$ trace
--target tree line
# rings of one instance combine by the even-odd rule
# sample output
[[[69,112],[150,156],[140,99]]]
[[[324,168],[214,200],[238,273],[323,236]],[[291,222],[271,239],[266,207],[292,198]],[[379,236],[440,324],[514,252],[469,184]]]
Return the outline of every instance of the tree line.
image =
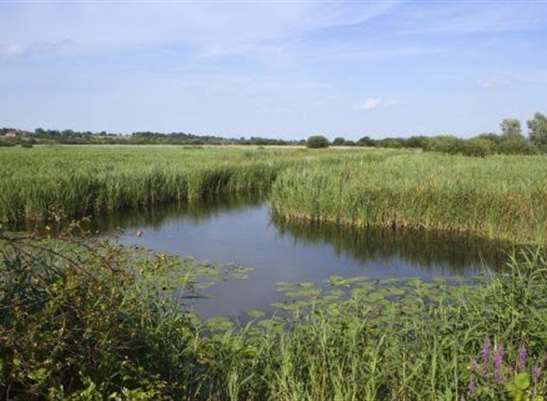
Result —
[[[181,132],[163,133],[147,131],[134,132],[128,135],[118,133],[65,130],[54,130],[38,128],[33,131],[28,131],[11,128],[0,128],[0,146],[12,146],[16,145],[29,146],[36,144],[131,144],[200,145],[306,145],[311,148],[318,148],[332,146],[357,146],[399,148],[415,148],[424,150],[483,157],[493,153],[506,154],[530,154],[547,153],[547,116],[538,112],[527,122],[528,136],[524,135],[520,121],[516,119],[504,119],[500,125],[500,133],[484,133],[468,139],[462,139],[452,135],[397,137],[388,137],[380,139],[374,139],[369,136],[363,136],[358,141],[347,140],[339,136],[331,142],[325,136],[315,135],[305,140],[289,140],[255,137],[226,138],[212,135],[199,135]]]
[[[504,119],[500,125],[500,133],[483,133],[468,139],[463,139],[452,135],[424,136],[412,136],[407,138],[395,137],[389,137],[381,139],[375,139],[365,136],[356,141],[346,140],[340,136],[330,142],[323,136],[314,136],[309,138],[307,143],[308,147],[317,148],[332,146],[359,146],[393,148],[419,148],[425,151],[434,151],[453,154],[460,154],[483,157],[492,154],[532,154],[547,153],[547,117],[543,114],[538,112],[527,122],[528,136],[524,135],[520,121],[516,119]]]
[[[232,145],[236,144],[245,145],[284,145],[305,143],[305,141],[290,141],[278,139],[254,137],[246,138],[227,138],[210,135],[199,135],[181,132],[163,133],[147,131],[134,132],[128,135],[119,133],[82,131],[66,130],[55,130],[38,128],[33,131],[22,130],[13,128],[0,128],[0,145],[36,144],[148,144],[183,145]]]

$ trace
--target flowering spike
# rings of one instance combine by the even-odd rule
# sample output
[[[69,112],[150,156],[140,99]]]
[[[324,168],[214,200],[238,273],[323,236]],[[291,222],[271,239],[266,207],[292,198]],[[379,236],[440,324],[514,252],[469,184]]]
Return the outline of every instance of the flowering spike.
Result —
[[[519,370],[523,370],[526,368],[527,358],[527,350],[525,346],[521,345],[518,350],[518,358],[517,365],[519,369]]]
[[[495,350],[493,363],[494,365],[494,373],[495,379],[498,384],[502,382],[503,381],[502,372],[502,365],[505,351],[502,343],[501,342]]]

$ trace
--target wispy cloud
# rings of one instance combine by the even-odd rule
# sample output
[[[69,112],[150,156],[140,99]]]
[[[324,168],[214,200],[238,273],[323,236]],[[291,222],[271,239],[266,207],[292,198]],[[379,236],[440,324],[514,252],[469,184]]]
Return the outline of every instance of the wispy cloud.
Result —
[[[547,84],[547,70],[536,69],[515,71],[510,73],[492,74],[491,76],[477,80],[477,84],[484,89],[494,89],[514,86],[517,85],[542,85]]]
[[[480,1],[463,3],[459,2],[448,3],[444,1],[430,4],[426,8],[409,6],[404,13],[405,17],[399,27],[399,31],[405,33],[461,33],[502,32],[529,31],[545,28],[547,24],[547,10],[543,1],[534,2],[484,2]]]
[[[58,53],[69,49],[76,44],[71,40],[66,39],[61,41],[51,42],[37,41],[25,45],[17,43],[0,43],[0,57],[17,57],[37,55],[42,55],[44,54],[49,55]]]
[[[367,97],[364,102],[354,107],[355,110],[364,110],[368,111],[383,107],[395,106],[396,105],[401,104],[401,102],[397,100],[391,99],[385,99],[381,97]]]
[[[387,12],[400,1],[343,4],[327,2],[265,2],[261,3],[205,2],[174,2],[146,3],[86,2],[71,4],[25,3],[17,7],[0,5],[7,12],[0,12],[0,36],[10,47],[11,54],[18,53],[12,48],[25,49],[38,41],[57,43],[68,38],[78,43],[79,50],[98,51],[112,49],[177,44],[184,44],[204,55],[248,54],[269,47],[274,43],[289,38],[294,39],[308,33],[331,28],[361,24]],[[44,20],[48,26],[44,30]]]

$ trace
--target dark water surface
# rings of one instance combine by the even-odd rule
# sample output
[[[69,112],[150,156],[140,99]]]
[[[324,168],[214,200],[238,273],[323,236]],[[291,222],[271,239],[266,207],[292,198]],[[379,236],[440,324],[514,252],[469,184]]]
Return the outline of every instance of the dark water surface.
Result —
[[[271,304],[281,298],[275,287],[275,282],[311,282],[320,283],[334,275],[348,277],[364,275],[372,279],[418,277],[427,281],[440,276],[471,276],[486,268],[499,268],[504,255],[499,245],[474,238],[419,231],[399,233],[382,230],[357,231],[331,225],[282,223],[272,217],[267,201],[231,201],[195,207],[169,208],[149,214],[119,216],[99,222],[99,227],[107,232],[115,227],[121,228],[120,242],[126,245],[138,245],[156,251],[185,256],[192,256],[198,260],[215,264],[235,264],[254,268],[245,280],[223,280],[202,291],[208,298],[192,301],[191,306],[203,317],[222,315],[240,318],[250,309],[269,309]],[[141,229],[143,236],[136,236]]]

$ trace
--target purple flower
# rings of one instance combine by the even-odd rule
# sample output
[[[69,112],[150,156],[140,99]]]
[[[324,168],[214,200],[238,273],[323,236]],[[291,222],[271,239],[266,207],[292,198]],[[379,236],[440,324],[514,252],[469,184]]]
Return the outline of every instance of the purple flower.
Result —
[[[477,386],[474,378],[472,378],[469,383],[468,385],[468,389],[469,393],[473,394],[476,390]]]
[[[474,357],[471,361],[470,367],[471,371],[476,373],[480,373],[480,367],[475,358]]]
[[[532,378],[535,386],[536,384],[536,387],[539,382],[539,379],[541,375],[541,367],[537,366],[537,367],[532,368]]]
[[[493,359],[494,369],[494,373],[495,379],[498,384],[502,382],[503,381],[502,372],[502,367],[504,355],[505,351],[501,342],[498,347],[495,350]]]
[[[482,361],[485,366],[489,361],[490,359],[490,341],[488,337],[486,336],[485,335],[483,343],[483,347],[481,351]]]
[[[521,345],[518,350],[518,360],[517,365],[520,370],[521,370],[525,369],[527,360],[527,350],[525,346],[523,345]]]

